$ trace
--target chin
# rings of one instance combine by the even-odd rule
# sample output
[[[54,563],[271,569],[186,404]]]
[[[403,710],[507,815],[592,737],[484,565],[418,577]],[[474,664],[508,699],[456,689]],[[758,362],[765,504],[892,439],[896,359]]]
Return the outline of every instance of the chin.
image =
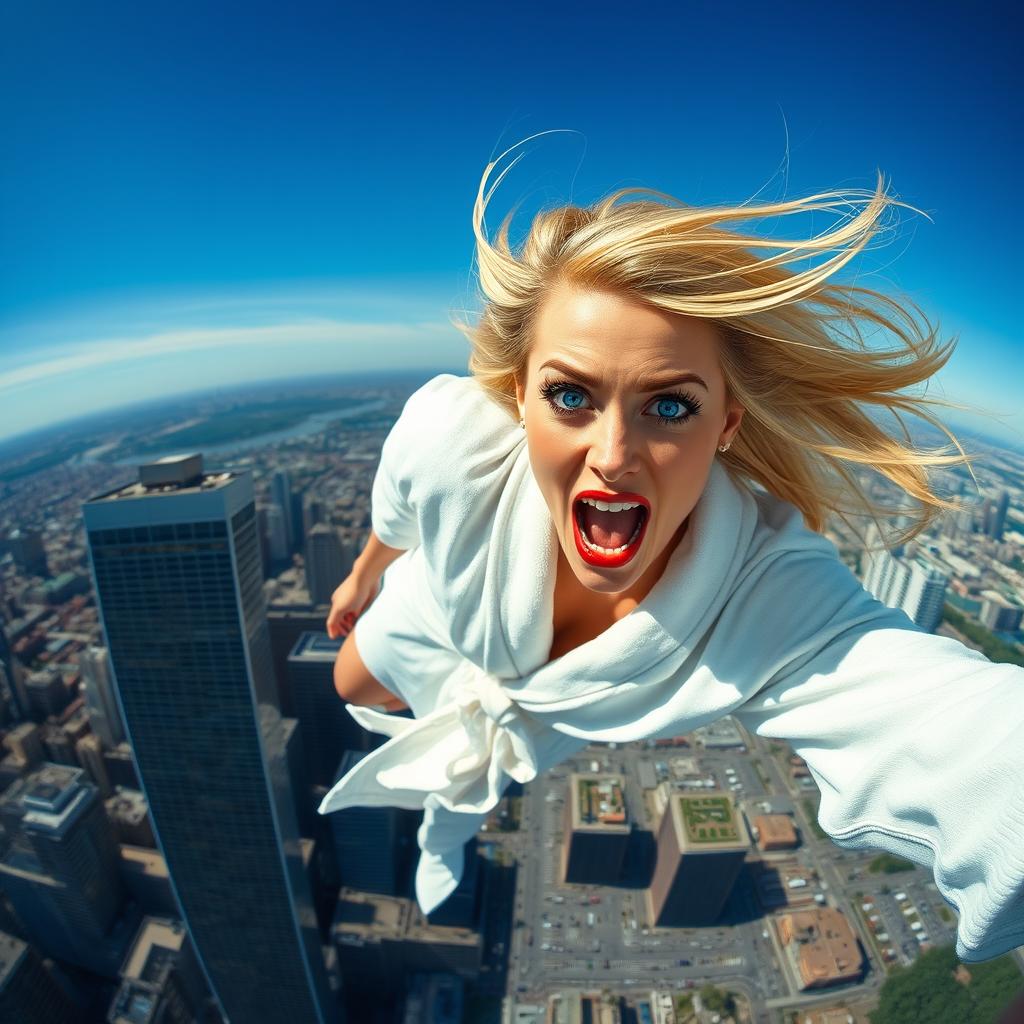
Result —
[[[577,580],[582,586],[595,593],[610,595],[624,593],[635,585],[642,572],[637,570],[638,563],[632,563],[617,568],[593,566],[584,562],[576,551],[569,552],[563,546],[563,554]]]

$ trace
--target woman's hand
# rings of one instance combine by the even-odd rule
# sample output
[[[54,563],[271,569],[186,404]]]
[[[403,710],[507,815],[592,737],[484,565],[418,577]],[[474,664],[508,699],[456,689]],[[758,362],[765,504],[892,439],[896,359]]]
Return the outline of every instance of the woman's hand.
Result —
[[[353,571],[332,593],[331,608],[326,621],[327,634],[332,639],[342,636],[347,637],[357,620],[376,597],[380,589],[380,577],[367,579]]]

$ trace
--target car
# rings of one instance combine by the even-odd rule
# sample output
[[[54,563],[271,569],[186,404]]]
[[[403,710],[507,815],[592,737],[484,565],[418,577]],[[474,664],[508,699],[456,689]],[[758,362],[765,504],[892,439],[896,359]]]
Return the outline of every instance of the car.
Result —
[[[687,959],[679,959],[677,962],[677,966],[691,966],[691,961]]]

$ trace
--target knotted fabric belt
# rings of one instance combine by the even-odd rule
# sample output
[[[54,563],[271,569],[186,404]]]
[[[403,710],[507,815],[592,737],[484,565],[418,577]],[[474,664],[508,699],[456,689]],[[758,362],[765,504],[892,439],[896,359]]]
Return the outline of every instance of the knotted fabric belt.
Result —
[[[452,685],[452,700],[422,718],[409,719],[350,705],[346,709],[366,729],[392,737],[364,758],[333,786],[318,808],[321,815],[349,806],[394,806],[418,809],[432,793],[433,803],[456,813],[486,814],[497,805],[503,791],[502,772],[524,784],[537,776],[537,760],[525,713],[503,690],[500,680],[467,660]]]

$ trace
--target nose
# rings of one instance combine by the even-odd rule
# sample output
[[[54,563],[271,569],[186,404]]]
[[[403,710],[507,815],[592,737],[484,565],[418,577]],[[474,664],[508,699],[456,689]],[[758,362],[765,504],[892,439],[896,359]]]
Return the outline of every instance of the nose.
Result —
[[[615,405],[609,403],[591,425],[591,435],[588,440],[587,466],[610,483],[629,473],[634,469],[637,456],[637,442],[635,425],[630,424],[625,413]]]

